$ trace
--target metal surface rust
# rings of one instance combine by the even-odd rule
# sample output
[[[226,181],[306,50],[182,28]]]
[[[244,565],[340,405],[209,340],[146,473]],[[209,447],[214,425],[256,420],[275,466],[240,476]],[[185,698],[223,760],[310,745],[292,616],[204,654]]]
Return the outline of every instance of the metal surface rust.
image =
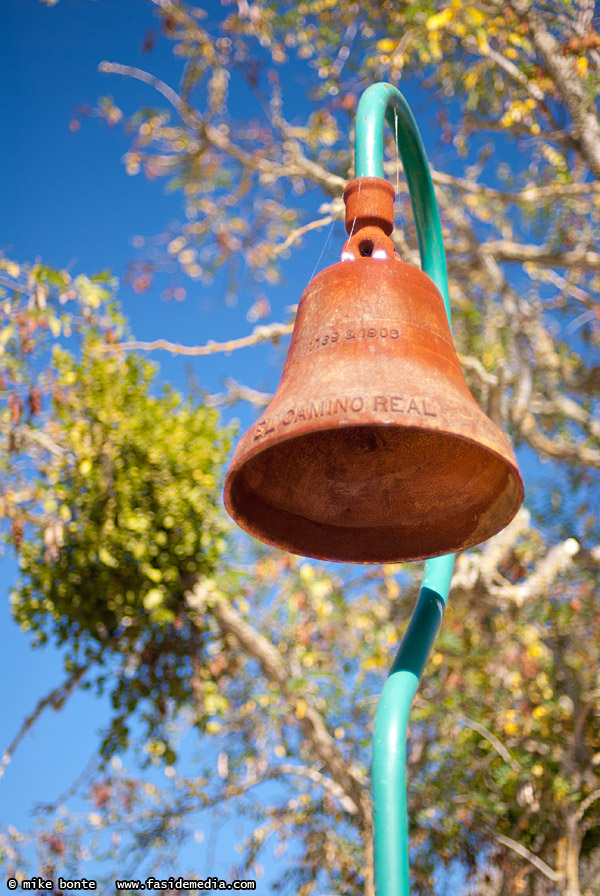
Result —
[[[373,224],[373,189],[350,192],[351,197],[366,196],[365,210],[353,205],[354,232],[344,247],[341,261],[318,274],[309,284],[300,301],[295,326],[280,385],[270,405],[238,443],[225,483],[225,507],[237,523],[256,538],[293,553],[326,560],[364,563],[409,561],[455,552],[484,541],[502,529],[513,518],[523,501],[523,484],[512,448],[504,435],[476,404],[464,380],[438,288],[422,271],[401,261],[383,227]]]

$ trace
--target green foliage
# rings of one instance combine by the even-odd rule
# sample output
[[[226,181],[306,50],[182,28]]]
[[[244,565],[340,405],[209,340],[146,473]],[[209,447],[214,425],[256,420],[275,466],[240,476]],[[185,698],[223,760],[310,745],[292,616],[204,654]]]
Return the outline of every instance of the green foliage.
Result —
[[[229,448],[229,432],[220,428],[216,410],[193,406],[170,388],[155,396],[150,392],[156,368],[139,358],[98,352],[88,343],[79,362],[63,350],[56,350],[53,419],[62,450],[41,464],[37,489],[45,514],[44,524],[35,526],[19,550],[20,582],[12,596],[14,616],[23,629],[35,632],[34,644],[48,640],[69,644],[69,667],[95,656],[110,666],[112,699],[120,719],[104,746],[108,750],[126,742],[127,728],[124,720],[144,698],[159,702],[165,715],[170,700],[178,708],[190,699],[191,653],[202,650],[202,633],[187,622],[183,593],[200,577],[211,577],[226,546],[226,525],[218,505],[221,469]]]

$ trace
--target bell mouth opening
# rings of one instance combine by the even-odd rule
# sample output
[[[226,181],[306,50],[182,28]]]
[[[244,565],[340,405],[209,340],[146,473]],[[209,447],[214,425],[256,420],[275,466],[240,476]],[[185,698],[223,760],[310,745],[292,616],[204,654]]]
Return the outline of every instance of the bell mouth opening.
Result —
[[[323,430],[286,439],[256,452],[228,474],[225,491],[225,506],[241,527],[260,540],[296,554],[328,561],[366,563],[410,561],[456,552],[486,540],[510,522],[523,500],[523,486],[517,469],[504,458],[479,443],[448,433],[380,424],[371,424]]]

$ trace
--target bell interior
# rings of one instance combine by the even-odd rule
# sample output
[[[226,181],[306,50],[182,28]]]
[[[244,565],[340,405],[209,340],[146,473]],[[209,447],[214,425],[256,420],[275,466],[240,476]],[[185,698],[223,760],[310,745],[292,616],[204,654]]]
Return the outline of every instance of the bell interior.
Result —
[[[518,475],[506,461],[483,445],[449,433],[397,426],[371,424],[342,427],[305,434],[281,441],[249,456],[231,478],[229,502],[236,519],[246,530],[262,540],[292,552],[315,558],[345,562],[401,562],[453,552],[480,542],[496,533],[513,517],[520,487]]]

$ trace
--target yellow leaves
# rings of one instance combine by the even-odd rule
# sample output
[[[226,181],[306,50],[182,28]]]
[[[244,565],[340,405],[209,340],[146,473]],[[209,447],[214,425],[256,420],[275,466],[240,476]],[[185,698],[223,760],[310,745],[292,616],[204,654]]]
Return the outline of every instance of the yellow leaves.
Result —
[[[365,613],[360,613],[355,616],[354,621],[354,627],[357,632],[364,632],[371,631],[374,625],[374,621],[372,616]]]
[[[523,627],[521,635],[521,639],[524,645],[528,647],[534,644],[539,641],[539,633],[537,627],[531,624],[529,624]]]
[[[312,14],[317,14],[336,6],[339,0],[313,0],[313,2],[309,4],[308,9]]]
[[[485,21],[485,17],[483,13],[478,9],[474,7],[467,7],[466,13],[468,17],[474,26],[478,27],[483,25]],[[462,4],[460,2],[457,7],[460,8]]]
[[[547,657],[548,650],[542,642],[538,640],[528,645],[526,652],[528,656],[532,659],[542,659]]]
[[[377,649],[374,654],[366,658],[363,664],[364,671],[382,671],[386,669],[389,664],[390,658],[387,652],[381,649]],[[367,642],[373,638],[370,639],[366,638]]]
[[[588,62],[587,58],[582,56],[577,59],[575,63],[575,67],[578,73],[582,77],[587,77],[588,73]]]
[[[534,120],[532,114],[537,104],[535,99],[530,97],[524,100],[516,100],[510,103],[507,108],[499,123],[504,127],[509,127],[515,123],[522,123],[529,126],[534,133],[540,133],[540,126]]]
[[[476,86],[480,79],[479,73],[476,69],[472,69],[468,71],[464,79],[464,85],[466,89],[470,91]]]
[[[139,512],[131,512],[127,513],[119,513],[119,524],[120,526],[133,532],[142,532],[147,531],[150,526],[150,518]]]
[[[248,222],[244,219],[240,217],[233,217],[229,222],[229,227],[231,231],[244,234],[248,232]]]
[[[506,713],[505,721],[503,726],[504,730],[507,735],[512,735],[516,734],[519,730],[519,726],[516,721],[516,711],[513,709],[509,709]]]
[[[152,567],[147,564],[141,564],[141,570],[146,577],[155,584],[157,584],[162,581],[163,577],[161,570]]]
[[[394,50],[397,45],[395,41],[389,38],[385,38],[380,40],[376,44],[376,48],[384,53],[390,53]]]
[[[212,734],[216,734],[220,731],[222,726],[218,721],[214,720],[209,720],[206,724],[205,729],[207,733]]]
[[[0,270],[3,269],[7,272],[8,275],[14,279],[18,278],[21,270],[18,264],[12,261],[3,259],[0,262]]]
[[[479,31],[476,36],[478,48],[483,55],[487,55],[491,49],[489,43],[485,34],[483,31]]]
[[[430,17],[426,22],[426,27],[428,31],[434,32],[446,26],[452,19],[454,15],[454,9],[448,7]]]
[[[145,609],[149,612],[151,612],[161,606],[164,600],[164,594],[162,590],[158,588],[152,588],[143,596],[143,604]]]
[[[83,476],[87,476],[91,472],[92,468],[92,463],[90,459],[84,459],[79,465],[79,471]]]
[[[387,594],[390,600],[395,600],[399,597],[400,593],[400,588],[396,579],[391,576],[385,578],[385,585],[387,592]]]
[[[543,718],[548,714],[548,710],[543,706],[540,705],[535,707],[532,711],[532,715],[534,719],[539,720]]]
[[[228,707],[228,701],[224,696],[218,693],[207,691],[204,696],[204,709],[208,715],[213,715],[222,714]],[[206,687],[208,688],[211,683],[209,682]]]
[[[537,763],[533,765],[531,770],[533,775],[536,777],[542,777],[544,773],[544,769],[541,763]]]
[[[442,653],[438,652],[437,652],[433,654],[432,658],[432,662],[434,666],[438,667],[442,664],[444,657]]]
[[[344,739],[345,733],[345,729],[339,726],[334,729],[334,735],[335,739],[340,740]]]
[[[299,892],[299,896],[309,896],[314,892],[316,885],[313,881],[306,883],[301,886]]]
[[[295,712],[296,717],[301,720],[306,717],[306,712],[308,707],[306,701],[301,697],[296,703]]]
[[[101,547],[98,552],[98,557],[101,562],[105,565],[111,568],[118,568],[119,564],[118,560],[104,547]]]
[[[311,564],[307,563],[303,563],[299,570],[299,576],[301,581],[307,583],[312,581],[315,576],[315,572],[314,568]]]
[[[186,245],[186,241],[184,237],[180,236],[172,240],[171,240],[167,247],[168,253],[172,255],[177,255]]]
[[[563,172],[567,171],[567,163],[563,155],[553,147],[547,144],[543,144],[541,148],[542,153],[546,160],[554,167],[560,171]]]
[[[326,146],[330,146],[334,145],[338,138],[339,134],[337,127],[333,125],[329,125],[324,127],[319,133],[320,142]]]
[[[494,352],[490,349],[486,349],[483,350],[481,359],[484,366],[488,369],[492,369],[495,365],[495,361]]]
[[[48,317],[48,325],[53,337],[57,339],[61,332],[61,322],[59,318],[52,316]]]
[[[317,611],[321,610],[326,615],[330,615],[332,608],[324,599],[332,593],[333,587],[332,580],[325,578],[315,582],[312,588],[312,595],[317,599],[316,607]],[[321,601],[328,606],[324,607],[318,603]]]
[[[79,275],[74,282],[74,284],[78,290],[81,303],[93,309],[98,309],[102,303],[110,295],[105,287],[99,283],[95,282],[84,275]]]
[[[5,347],[9,342],[13,336],[15,329],[12,324],[8,324],[7,326],[3,327],[0,333],[0,354],[3,352]]]

